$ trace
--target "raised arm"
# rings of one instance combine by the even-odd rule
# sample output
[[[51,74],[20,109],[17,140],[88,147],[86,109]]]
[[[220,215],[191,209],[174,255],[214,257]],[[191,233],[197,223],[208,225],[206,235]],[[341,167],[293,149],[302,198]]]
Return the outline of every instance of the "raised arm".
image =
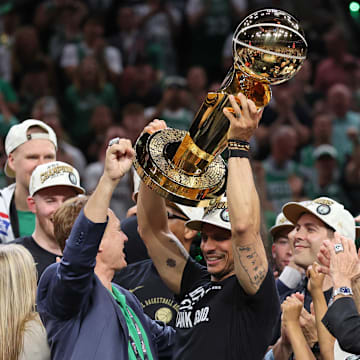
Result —
[[[63,257],[58,266],[57,273],[48,274],[51,278],[39,280],[39,309],[43,312],[44,298],[46,298],[46,311],[61,318],[68,318],[78,314],[82,306],[89,298],[97,253],[106,225],[109,204],[113,191],[121,178],[131,168],[134,152],[129,140],[122,139],[117,143],[108,147],[106,156],[104,172],[94,192],[90,197],[83,210],[77,218],[72,228],[70,236],[66,242]],[[61,205],[70,207],[73,205],[65,203]]]
[[[142,182],[140,188],[137,205],[138,227],[139,233],[147,248],[149,255],[162,279],[173,293],[179,294],[180,290],[182,275],[189,255],[181,243],[169,229],[166,208],[164,199],[151,190]],[[151,133],[167,127],[164,121],[154,120],[143,130]]]
[[[231,226],[234,255],[234,263],[236,275],[240,284],[248,294],[255,294],[261,285],[268,271],[268,264],[265,251],[260,234],[260,204],[258,195],[255,186],[251,167],[248,157],[229,156],[228,167],[227,194]],[[233,96],[229,96],[234,113],[225,108],[224,113],[230,121],[230,128],[228,134],[228,139],[234,139],[237,143],[239,140],[247,142],[249,141],[260,120],[262,113],[258,112],[253,102],[240,93],[237,97],[241,105],[241,109]]]
[[[334,346],[335,338],[331,335],[322,322],[322,318],[323,318],[327,310],[327,305],[325,297],[322,289],[323,289],[324,274],[319,273],[319,266],[315,261],[312,266],[308,268],[307,275],[308,279],[309,277],[308,288],[312,296],[315,315],[315,319],[318,337],[320,352],[322,360],[334,360]]]

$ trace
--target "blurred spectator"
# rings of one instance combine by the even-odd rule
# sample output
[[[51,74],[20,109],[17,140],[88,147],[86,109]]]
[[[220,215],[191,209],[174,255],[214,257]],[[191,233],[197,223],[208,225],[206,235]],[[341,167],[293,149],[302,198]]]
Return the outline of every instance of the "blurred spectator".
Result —
[[[67,163],[57,161],[40,165],[35,168],[31,176],[29,188],[29,196],[27,199],[28,206],[31,212],[35,214],[36,220],[34,232],[30,236],[26,236],[15,239],[15,243],[22,245],[28,249],[34,258],[38,274],[39,280],[44,270],[51,264],[56,262],[56,258],[62,255],[62,251],[55,239],[54,233],[53,216],[56,211],[61,205],[65,201],[80,194],[84,194],[85,190],[80,185],[80,178],[77,170]]]
[[[90,15],[84,20],[82,29],[83,33],[83,41],[77,44],[71,43],[66,45],[63,50],[60,63],[61,67],[63,67],[69,79],[74,79],[76,71],[84,58],[90,55],[96,58],[98,63],[107,76],[109,80],[115,84],[123,70],[122,58],[119,50],[112,46],[107,45],[104,36],[104,28],[102,19],[98,16]]]
[[[347,40],[342,29],[339,27],[335,27],[325,34],[324,38],[327,50],[328,57],[320,61],[320,62],[316,68],[314,85],[316,89],[326,94],[327,90],[334,85],[340,83],[346,85],[350,85],[353,72],[356,68],[359,61],[357,58],[348,53],[347,44]]]
[[[290,81],[292,92],[293,97],[294,96],[296,106],[302,109],[305,114],[309,117],[312,112],[313,107],[316,102],[317,101],[323,98],[325,94],[323,94],[314,88],[312,82],[312,69],[313,65],[309,59],[306,59],[303,63],[301,68],[294,78]]]
[[[90,128],[92,141],[89,144],[86,151],[86,156],[89,162],[93,162],[98,160],[98,155],[101,150],[103,146],[103,142],[108,130],[114,123],[113,114],[111,110],[108,106],[104,105],[97,105],[94,109],[91,116],[90,121]]]
[[[87,14],[87,8],[84,2],[77,0],[73,0],[63,3],[59,2],[55,2],[52,10],[55,14],[56,17],[54,27],[54,32],[51,37],[49,43],[49,53],[52,59],[57,62],[60,61],[61,54],[65,45],[71,43],[79,44],[82,38],[81,27],[82,22]]]
[[[340,178],[339,168],[337,160],[338,155],[336,150],[332,145],[326,144],[322,144],[315,149],[313,155],[315,162],[315,169],[312,170],[312,176],[311,181],[308,181],[305,187],[305,195],[309,198],[313,199],[322,196],[326,196],[344,204],[344,206],[348,208],[349,202],[339,182]]]
[[[2,93],[0,91],[0,135],[1,137],[5,137],[11,127],[12,126],[18,123],[18,120],[13,114],[10,110],[6,102]]]
[[[302,148],[300,154],[300,160],[302,165],[312,170],[315,162],[314,155],[314,150],[319,146],[325,144],[332,144],[332,115],[328,113],[319,113],[314,116],[313,121],[311,140],[311,143]]]
[[[41,121],[30,119],[11,127],[5,140],[5,150],[8,157],[5,167],[5,172],[8,177],[15,178],[15,182],[7,187],[0,190],[0,242],[5,243],[9,242],[20,236],[32,235],[35,227],[35,215],[29,211],[27,200],[29,193],[29,183],[32,172],[37,165],[55,160],[57,145],[56,135],[50,127]]]
[[[256,138],[259,146],[259,154],[256,156],[262,158],[267,152],[267,147],[269,143],[269,139],[271,135],[278,131],[281,126],[286,125],[291,126],[296,132],[298,144],[300,146],[306,144],[308,141],[310,136],[311,118],[309,113],[300,104],[296,103],[296,99],[294,95],[294,90],[289,83],[273,87],[273,97],[268,107],[265,107],[263,116],[256,134]]]
[[[291,222],[286,219],[283,213],[279,213],[276,219],[275,225],[271,227],[269,231],[273,239],[272,250],[273,269],[275,277],[279,276],[287,265],[289,265],[290,259],[292,255],[292,247],[289,241],[288,234],[293,230],[294,226]]]
[[[134,7],[139,19],[139,27],[145,38],[145,51],[146,57],[152,66],[158,73],[160,77],[170,75],[176,74],[177,68],[177,55],[175,51],[175,41],[181,22],[181,14],[176,7],[173,6],[169,0],[145,0],[144,4],[140,4]]]
[[[1,23],[2,27],[0,35],[0,79],[9,82],[12,80],[12,49],[14,42],[14,37],[15,31],[19,24],[19,13],[15,6],[15,2],[11,1],[6,2],[2,2],[0,9]]]
[[[36,360],[50,360],[50,353],[49,346],[47,342],[47,334],[36,310],[36,299],[37,277],[35,263],[33,258],[27,249],[20,245],[13,244],[9,245],[0,245],[0,288],[2,289],[0,293],[0,302],[2,305],[0,315],[0,359],[16,359],[23,360],[27,359]]]
[[[24,85],[24,78],[27,74],[35,71],[36,68],[38,72],[44,72],[47,76],[50,88],[55,90],[55,81],[53,65],[51,61],[41,50],[37,33],[35,27],[31,26],[22,26],[16,30],[12,56],[12,81],[15,88],[17,90],[21,89]],[[39,82],[33,81],[31,85],[33,86],[32,90],[36,90],[35,84]]]
[[[354,128],[360,131],[360,113],[357,113],[350,110],[351,108],[352,95],[349,88],[345,85],[341,84],[335,84],[328,90],[327,97],[327,103],[326,103],[328,110],[334,115],[333,124],[333,129],[332,144],[338,152],[340,164],[343,164],[346,156],[352,153],[352,143],[348,140],[347,132],[349,128]]]
[[[117,100],[115,90],[111,83],[106,82],[98,62],[94,56],[86,56],[81,62],[74,75],[73,83],[66,89],[65,98],[65,110],[64,125],[75,145],[79,146],[82,151],[86,153],[86,149],[91,141],[91,127],[90,122],[93,111],[97,106],[102,104],[107,106],[116,112],[117,110]]]
[[[141,63],[134,66],[127,66],[122,75],[119,84],[119,92],[120,97],[119,101],[121,105],[125,105],[129,103],[141,103],[144,107],[155,106],[160,102],[162,93],[154,68],[149,64],[145,63]]]
[[[17,114],[19,110],[19,106],[17,94],[10,83],[0,78],[0,93],[3,97],[3,100],[10,111],[15,115]]]
[[[349,209],[354,216],[360,214],[360,147],[359,130],[352,128],[348,128],[348,136],[353,145],[353,150],[351,155],[348,159],[345,165],[345,170],[343,176],[343,184],[347,195],[350,200],[350,209]]]
[[[187,83],[187,87],[189,94],[189,107],[194,113],[198,113],[197,112],[204,101],[208,93],[207,88],[207,76],[206,72],[204,68],[200,66],[193,66],[188,69],[186,79]]]
[[[190,29],[188,38],[189,46],[189,65],[196,64],[203,66],[211,80],[217,79],[223,75],[221,63],[222,51],[225,40],[232,29],[243,16],[247,9],[247,2],[242,0],[229,0],[217,1],[195,0],[188,0],[186,8],[186,13],[187,23]]]
[[[121,123],[126,133],[126,137],[130,139],[134,145],[139,136],[146,125],[146,120],[144,112],[144,108],[141,104],[132,103],[134,104],[129,104],[125,106],[122,112],[122,119]]]
[[[85,175],[83,183],[87,193],[92,193],[94,190],[104,170],[104,164],[107,146],[110,140],[116,137],[123,138],[127,138],[127,134],[123,128],[119,126],[111,126],[108,130],[103,140],[102,148],[98,151],[98,161],[92,163],[87,166],[85,170]],[[116,188],[113,194],[110,205],[111,208],[120,219],[124,219],[126,217],[126,213],[129,208],[134,205],[131,194],[132,194],[131,185],[131,173],[127,172],[122,178]]]
[[[21,119],[28,118],[36,101],[42,97],[47,96],[55,96],[54,89],[52,86],[50,76],[49,78],[49,73],[44,65],[41,61],[37,63],[34,63],[30,69],[25,73],[21,81],[20,88],[19,93],[18,91],[19,97],[20,109],[18,117]]]
[[[287,125],[281,125],[278,129],[270,138],[270,154],[263,162],[265,173],[267,196],[272,205],[274,211],[278,213],[280,212],[283,205],[287,202],[292,200],[293,195],[289,180],[293,176],[295,176],[299,173],[298,164],[292,159],[295,153],[297,145],[297,135],[295,130],[291,127]]]
[[[156,108],[150,108],[146,109],[145,114],[148,122],[156,118],[162,119],[166,122],[168,127],[186,130],[188,130],[193,119],[194,113],[188,109],[188,93],[186,89],[186,81],[184,78],[176,76],[170,76],[165,79],[163,96],[161,101]]]
[[[139,31],[138,19],[133,7],[124,5],[120,5],[117,11],[116,23],[117,27],[117,33],[109,39],[109,43],[113,46],[119,49],[122,55],[124,67],[131,65],[135,65],[139,59],[139,58],[144,57],[144,51],[145,41],[143,33]]]
[[[83,177],[86,165],[86,159],[82,152],[76,147],[69,143],[69,139],[62,126],[61,119],[60,108],[54,97],[47,96],[39,99],[34,105],[32,112],[32,117],[43,121],[53,129],[56,135],[58,143],[58,147],[56,156],[57,160],[67,162],[74,166],[79,172],[81,177]]]

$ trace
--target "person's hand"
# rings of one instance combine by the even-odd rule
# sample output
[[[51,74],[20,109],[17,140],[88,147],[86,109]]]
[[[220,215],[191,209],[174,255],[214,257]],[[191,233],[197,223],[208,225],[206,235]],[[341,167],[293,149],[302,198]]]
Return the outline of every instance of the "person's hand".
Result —
[[[262,109],[259,113],[253,101],[246,98],[245,94],[239,93],[235,100],[235,98],[233,95],[229,95],[229,98],[232,108],[233,109],[225,107],[223,111],[225,115],[230,121],[230,127],[228,133],[228,139],[236,139],[245,141],[249,141],[255,130],[257,128],[262,115]]]
[[[300,315],[303,307],[303,302],[300,301],[297,297],[293,296],[288,296],[281,306],[282,312],[282,321],[286,327],[288,323],[299,322]]]
[[[313,265],[309,266],[309,267],[306,274],[309,280],[308,283],[307,288],[308,286],[308,290],[312,295],[317,291],[323,292],[322,291],[323,283],[325,275],[324,274],[319,272],[320,265],[314,261]]]
[[[135,153],[132,147],[131,141],[127,139],[123,139],[115,138],[110,141],[107,149],[106,154],[104,169],[104,175],[113,182],[118,182],[131,168]]]
[[[315,315],[310,313],[303,307],[301,311],[299,322],[304,335],[307,342],[310,348],[312,348],[318,340],[318,336],[317,332]]]
[[[329,275],[330,275],[333,281],[335,288],[343,286],[351,286],[351,278],[359,274],[360,274],[360,261],[356,249],[355,245],[353,240],[346,238],[342,236],[337,232],[335,231],[334,240],[324,240],[324,245],[327,249],[330,255]],[[341,249],[339,251],[335,251],[335,247],[339,247]]]
[[[157,119],[156,119],[151,122],[144,128],[143,132],[147,132],[147,133],[151,134],[159,130],[166,129],[167,127],[165,121]]]

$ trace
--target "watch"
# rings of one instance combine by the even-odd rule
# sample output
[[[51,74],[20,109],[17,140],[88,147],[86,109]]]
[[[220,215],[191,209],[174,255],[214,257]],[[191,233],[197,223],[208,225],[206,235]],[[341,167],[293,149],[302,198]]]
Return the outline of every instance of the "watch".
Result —
[[[348,296],[352,296],[353,294],[352,289],[348,287],[344,286],[345,287],[340,287],[336,289],[333,290],[332,298],[334,298],[338,295]]]

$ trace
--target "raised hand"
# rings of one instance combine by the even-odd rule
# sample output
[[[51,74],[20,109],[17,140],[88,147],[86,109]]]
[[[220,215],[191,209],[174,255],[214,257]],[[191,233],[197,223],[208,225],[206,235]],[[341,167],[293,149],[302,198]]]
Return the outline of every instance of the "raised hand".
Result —
[[[247,99],[245,95],[241,93],[239,93],[236,98],[232,95],[229,95],[229,99],[232,107],[232,109],[224,108],[224,112],[225,116],[229,119],[230,123],[230,127],[228,133],[228,139],[237,139],[247,141],[249,141],[255,130],[257,128],[262,115],[262,110],[258,111],[253,101],[249,99]]]
[[[110,141],[106,153],[105,163],[104,170],[104,175],[113,182],[117,183],[124,175],[124,174],[130,170],[134,157],[135,152],[134,151],[130,140],[126,139],[115,138]]]
[[[167,128],[165,121],[157,119],[156,119],[151,122],[144,128],[143,132],[147,132],[147,133],[151,134],[159,130],[161,130]]]
[[[330,255],[330,259],[329,274],[334,282],[334,287],[347,286],[351,287],[351,278],[352,278],[360,273],[360,261],[356,249],[355,245],[353,241],[340,235],[339,233],[335,232],[334,241],[326,240],[324,241],[324,245],[327,249]]]
[[[320,268],[320,266],[318,263],[314,262],[307,270],[307,276],[309,280],[308,283],[308,291],[313,295],[315,291],[322,292],[323,283],[325,275],[324,274],[319,272]]]
[[[303,302],[300,301],[297,297],[293,296],[288,296],[284,302],[282,303],[281,308],[283,313],[282,316],[282,321],[284,322],[285,328],[287,323],[292,322],[299,322],[300,315],[303,308]]]

